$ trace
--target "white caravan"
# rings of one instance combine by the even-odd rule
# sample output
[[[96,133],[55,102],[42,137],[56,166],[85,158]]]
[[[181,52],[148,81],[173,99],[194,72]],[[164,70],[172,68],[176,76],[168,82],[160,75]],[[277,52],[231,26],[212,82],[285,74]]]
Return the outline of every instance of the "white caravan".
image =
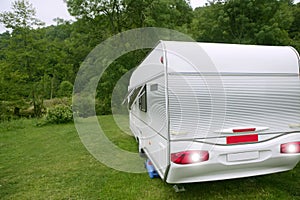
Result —
[[[296,166],[300,159],[300,98],[299,55],[295,49],[287,47],[203,43],[189,42],[161,41],[158,44],[133,73],[130,80],[127,97],[130,114],[130,127],[139,144],[139,150],[151,160],[159,175],[165,181],[171,184],[210,181],[254,176],[290,170]]]

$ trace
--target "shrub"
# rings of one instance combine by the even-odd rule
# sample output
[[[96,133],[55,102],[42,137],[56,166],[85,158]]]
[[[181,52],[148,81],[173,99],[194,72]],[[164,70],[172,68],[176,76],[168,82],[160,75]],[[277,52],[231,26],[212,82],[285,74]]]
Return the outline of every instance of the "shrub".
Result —
[[[68,81],[65,81],[61,82],[61,83],[59,87],[58,94],[57,92],[58,97],[71,97],[72,95],[73,90],[73,86],[72,83],[71,83]]]
[[[13,113],[9,107],[5,105],[1,102],[0,103],[0,121],[8,121],[13,117]]]
[[[72,104],[72,99],[70,98],[65,97],[61,98],[56,98],[45,100],[44,101],[44,107],[48,108],[52,108],[57,106],[60,105],[65,105],[67,106]]]
[[[17,119],[22,116],[21,113],[21,111],[29,106],[26,102],[22,100],[17,100],[19,101],[0,101],[0,122],[3,121],[9,121],[15,119]]]
[[[72,121],[73,119],[73,113],[71,107],[72,106],[61,105],[59,105],[52,108],[50,108],[47,110],[46,121],[47,123],[58,124],[67,123]]]

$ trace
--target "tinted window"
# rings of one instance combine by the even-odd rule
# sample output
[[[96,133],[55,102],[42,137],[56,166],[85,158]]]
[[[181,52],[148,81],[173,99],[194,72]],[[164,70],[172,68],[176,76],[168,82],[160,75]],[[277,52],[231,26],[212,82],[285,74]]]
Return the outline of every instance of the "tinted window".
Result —
[[[147,95],[146,84],[143,88],[143,89],[140,94],[139,103],[139,107],[141,111],[147,112]]]

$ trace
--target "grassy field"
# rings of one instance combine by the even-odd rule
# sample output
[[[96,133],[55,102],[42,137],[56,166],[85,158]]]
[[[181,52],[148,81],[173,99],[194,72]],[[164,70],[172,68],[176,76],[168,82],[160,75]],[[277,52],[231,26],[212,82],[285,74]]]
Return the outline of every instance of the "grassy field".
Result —
[[[90,155],[82,144],[73,124],[59,125],[48,125],[40,127],[35,126],[36,120],[20,120],[3,124],[0,124],[0,199],[156,199],[244,199],[300,199],[300,166],[298,165],[294,170],[282,173],[251,178],[201,183],[191,184],[186,184],[185,187],[187,191],[183,193],[175,193],[171,185],[165,184],[161,179],[150,179],[146,173],[140,174],[132,174],[116,171],[105,166]],[[102,126],[107,130],[108,136],[112,141],[121,147],[134,152],[137,148],[137,146],[134,139],[126,134],[122,133],[115,125],[111,116],[104,116],[99,118]]]

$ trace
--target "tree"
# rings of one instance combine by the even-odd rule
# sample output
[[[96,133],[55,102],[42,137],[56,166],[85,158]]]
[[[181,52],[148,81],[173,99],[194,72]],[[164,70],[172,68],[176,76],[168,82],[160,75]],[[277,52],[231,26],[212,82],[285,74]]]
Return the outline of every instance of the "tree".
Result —
[[[190,23],[192,19],[192,9],[186,0],[162,0],[164,1],[158,0],[124,0],[123,2],[124,8],[124,12],[123,17],[125,18],[124,22],[127,28],[150,27],[161,27],[174,29],[186,32],[189,27]]]
[[[292,10],[291,8],[293,15],[293,21],[291,27],[288,29],[289,35],[292,40],[292,44],[300,53],[300,3],[299,3],[295,5],[292,5]]]
[[[42,68],[41,63],[39,57],[42,56],[40,47],[41,48],[46,45],[39,43],[41,42],[40,38],[34,38],[33,35],[34,31],[33,28],[38,27],[45,24],[35,17],[36,12],[32,5],[26,0],[19,0],[12,3],[12,12],[4,12],[0,14],[0,22],[7,28],[12,29],[12,38],[9,44],[6,55],[8,60],[4,70],[8,77],[9,75],[13,83],[18,83],[21,87],[23,82],[26,82],[29,87],[25,88],[29,90],[28,96],[31,97],[34,108],[34,112],[36,116],[41,116],[41,113],[43,101],[40,96],[37,92],[38,91],[37,86],[38,86],[37,82],[41,79],[40,77]],[[19,89],[22,94],[25,91]]]
[[[40,28],[43,23],[35,17],[35,10],[28,0],[17,0],[12,5],[13,11],[0,13],[0,22],[12,31],[0,34],[0,100],[6,103],[2,107],[18,100],[31,100],[36,116],[41,115],[42,104],[44,98],[49,98],[70,95],[73,82],[82,63],[91,50],[109,37],[119,32],[134,28],[153,26],[174,29],[191,34],[197,41],[277,45],[294,45],[299,51],[300,47],[299,21],[300,17],[300,4],[294,5],[291,0],[212,0],[203,7],[192,10],[187,1],[183,0],[65,0],[72,15],[76,17],[76,22],[65,21],[59,18],[55,19],[56,25]],[[103,74],[97,88],[96,107],[98,114],[110,114],[111,94],[119,78],[133,67],[137,66],[150,50],[145,49],[128,53],[115,60]],[[79,101],[89,95],[84,93],[79,94],[75,92],[75,96]],[[81,85],[85,85],[92,77],[85,77]],[[95,101],[90,94],[88,103],[84,107]],[[81,116],[89,116],[93,110],[88,110]]]
[[[122,0],[64,0],[67,4],[69,13],[73,16],[74,16],[78,19],[90,19],[94,20],[99,17],[103,15],[107,17],[105,18],[101,18],[102,25],[104,23],[108,23],[108,27],[109,26],[112,33],[115,34],[122,31],[122,23],[121,18],[122,20],[121,14],[122,16],[123,7]]]
[[[224,3],[220,1],[216,1],[218,2],[210,2],[209,6],[202,7],[195,9],[194,14],[193,12],[194,15],[191,27],[191,32],[193,36],[197,41],[208,42],[231,42],[231,38],[227,29],[227,24],[228,18],[225,14],[224,7]]]
[[[291,9],[292,3],[288,0],[228,0],[224,1],[212,1],[210,6],[209,6],[195,10],[196,17],[193,22],[193,32],[197,39],[197,40],[202,41],[226,42],[233,43],[255,44],[278,45],[289,45],[291,41],[287,31],[290,27],[293,21],[292,11]]]
[[[0,22],[3,23],[6,28],[9,28],[13,30],[20,29],[31,29],[36,26],[41,26],[45,23],[35,17],[36,13],[36,12],[32,4],[31,4],[26,0],[19,0],[12,3],[12,12],[6,12],[0,13]]]
[[[289,38],[287,32],[284,30],[288,29],[291,24],[292,20],[291,16],[291,12],[289,12],[289,1],[283,0],[277,1],[279,0],[229,0],[225,2],[224,8],[225,14],[228,18],[227,24],[228,28],[228,31],[233,39],[233,43],[253,43],[257,44],[280,45],[285,45],[289,43]]]
[[[70,13],[78,19],[83,19],[86,21],[91,20],[99,23],[95,23],[95,25],[100,24],[107,24],[112,35],[128,29],[151,26],[185,30],[183,27],[190,23],[192,19],[192,9],[186,0],[181,0],[107,0],[66,0]]]

